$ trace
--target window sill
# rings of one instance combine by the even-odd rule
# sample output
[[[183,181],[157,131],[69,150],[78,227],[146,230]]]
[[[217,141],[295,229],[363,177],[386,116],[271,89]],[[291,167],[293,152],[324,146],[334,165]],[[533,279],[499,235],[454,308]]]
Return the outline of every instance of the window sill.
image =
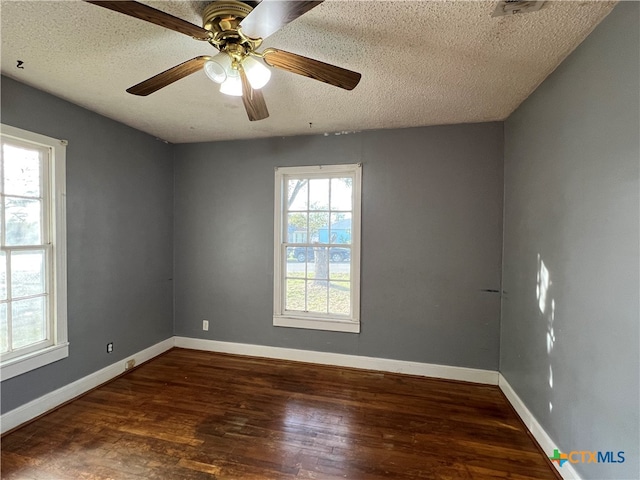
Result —
[[[0,376],[2,381],[6,380],[68,357],[68,350],[69,343],[62,343],[19,357],[7,361],[0,364]]]
[[[360,323],[357,321],[318,319],[314,319],[289,316],[280,316],[274,315],[273,320],[273,325],[279,327],[299,328],[306,329],[354,333],[360,333]]]

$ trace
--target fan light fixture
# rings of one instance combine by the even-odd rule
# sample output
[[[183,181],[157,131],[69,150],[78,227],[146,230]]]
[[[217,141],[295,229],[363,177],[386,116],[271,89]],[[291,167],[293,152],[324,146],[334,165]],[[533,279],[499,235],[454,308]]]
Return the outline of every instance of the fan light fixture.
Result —
[[[204,64],[204,70],[207,76],[213,81],[220,84],[220,92],[232,96],[242,96],[242,82],[238,70],[233,67],[233,62],[231,56],[225,52],[221,52]],[[271,75],[270,70],[258,61],[251,57],[247,56],[241,60],[241,64],[247,76],[248,81],[254,90],[260,89],[266,85],[270,79]]]
[[[254,90],[260,89],[266,85],[270,79],[271,75],[271,71],[261,63],[252,57],[247,56],[242,62],[243,67],[246,73],[248,80]]]
[[[228,73],[232,71],[232,65],[231,58],[228,54],[221,52],[205,63],[203,67],[206,74],[213,82],[221,84],[226,80]]]
[[[225,81],[221,83],[220,88],[220,92],[227,95],[234,96],[243,96],[242,81],[237,70],[232,74],[228,75]]]

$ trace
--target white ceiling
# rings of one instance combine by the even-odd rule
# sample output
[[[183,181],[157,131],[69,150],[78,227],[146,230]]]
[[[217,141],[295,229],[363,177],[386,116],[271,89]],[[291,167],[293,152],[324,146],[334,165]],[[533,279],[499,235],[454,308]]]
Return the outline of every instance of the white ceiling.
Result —
[[[496,1],[382,1],[328,0],[265,40],[264,47],[276,47],[360,72],[363,80],[352,92],[273,68],[272,79],[263,91],[271,116],[266,120],[249,123],[240,98],[222,95],[201,71],[144,98],[127,94],[124,90],[166,69],[198,55],[217,53],[211,46],[178,33],[81,1],[0,1],[1,30],[1,73],[170,142],[177,143],[335,132],[504,120],[612,10],[615,1],[547,1],[539,12],[492,18]],[[201,26],[200,13],[207,2],[187,1],[146,1],[142,2]],[[24,62],[22,69],[17,68],[17,60]]]

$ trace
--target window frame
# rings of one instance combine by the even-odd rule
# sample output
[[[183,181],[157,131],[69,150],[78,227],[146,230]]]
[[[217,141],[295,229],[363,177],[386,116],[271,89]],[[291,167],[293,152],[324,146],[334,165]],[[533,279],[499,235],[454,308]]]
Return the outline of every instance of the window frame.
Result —
[[[273,325],[279,327],[287,327],[353,333],[360,333],[360,293],[361,241],[362,163],[354,164],[279,167],[275,168],[274,243],[274,294]],[[286,241],[286,216],[288,212],[287,203],[287,183],[289,179],[302,178],[343,178],[347,176],[352,177],[352,212],[350,278],[351,315],[347,317],[309,312],[285,311],[285,282],[287,257],[285,252],[289,245]]]
[[[47,211],[43,213],[43,219],[49,219],[42,227],[49,230],[43,239],[47,243],[46,247],[51,250],[50,261],[46,263],[46,275],[48,286],[47,318],[48,338],[39,349],[26,348],[24,353],[0,361],[0,376],[3,381],[68,357],[69,353],[67,314],[67,270],[66,247],[66,151],[67,141],[53,138],[4,124],[0,124],[0,136],[20,144],[31,144],[36,148],[45,149],[49,153],[45,161],[48,165],[43,176],[43,205]]]

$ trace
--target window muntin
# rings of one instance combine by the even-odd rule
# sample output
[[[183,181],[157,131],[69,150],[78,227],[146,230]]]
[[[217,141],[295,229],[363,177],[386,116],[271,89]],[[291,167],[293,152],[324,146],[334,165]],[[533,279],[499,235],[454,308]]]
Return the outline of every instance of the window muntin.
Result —
[[[68,356],[66,321],[66,256],[64,210],[65,142],[7,126],[3,124],[0,157],[0,355],[3,380]]]
[[[359,332],[359,234],[361,165],[340,165],[315,167],[285,167],[276,170],[276,201],[275,224],[276,237],[274,297],[274,325],[287,326],[355,332]]]

